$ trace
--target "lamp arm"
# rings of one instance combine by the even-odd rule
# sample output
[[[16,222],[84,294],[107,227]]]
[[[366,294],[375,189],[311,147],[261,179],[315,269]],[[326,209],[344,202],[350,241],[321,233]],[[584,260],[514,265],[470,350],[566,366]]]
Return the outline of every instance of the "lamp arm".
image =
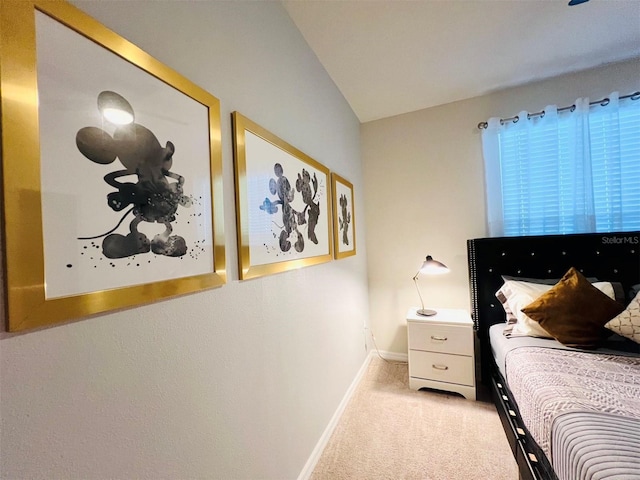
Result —
[[[419,297],[421,302],[421,310],[424,310],[424,304],[423,299],[420,292],[417,279],[418,279],[419,271],[413,278],[416,288]]]

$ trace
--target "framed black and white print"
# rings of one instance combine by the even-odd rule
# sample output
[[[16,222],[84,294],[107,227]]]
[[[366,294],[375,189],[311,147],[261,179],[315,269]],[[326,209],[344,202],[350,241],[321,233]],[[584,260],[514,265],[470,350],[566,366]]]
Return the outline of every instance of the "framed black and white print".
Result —
[[[220,115],[219,100],[65,1],[7,0],[0,5],[2,114],[6,275],[9,331],[19,331],[219,286],[226,282],[222,202]]]
[[[334,253],[335,258],[339,259],[354,255],[356,254],[355,214],[354,207],[354,194],[353,185],[348,181],[334,172],[331,173],[333,198],[333,231]]]
[[[233,112],[233,116],[239,258],[240,279],[248,279],[329,261],[332,259],[330,191],[329,169],[237,112]]]

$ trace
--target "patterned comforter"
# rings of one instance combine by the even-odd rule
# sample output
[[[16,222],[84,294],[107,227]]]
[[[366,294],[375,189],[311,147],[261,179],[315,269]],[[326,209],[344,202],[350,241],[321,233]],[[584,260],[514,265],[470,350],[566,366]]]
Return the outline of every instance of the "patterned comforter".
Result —
[[[616,422],[631,425],[640,425],[640,358],[535,347],[524,347],[511,350],[506,357],[506,380],[517,403],[523,422],[553,465],[559,478],[575,479],[580,478],[640,478],[640,430],[636,428],[630,430],[631,438],[624,439],[623,443],[632,446],[625,459],[616,458],[616,451],[620,451],[621,429],[615,426]],[[570,433],[575,427],[568,428],[572,415],[593,422],[599,413],[597,421],[613,420],[610,428],[616,429],[620,434],[609,440],[606,435],[594,439],[592,435],[577,435]],[[595,465],[602,461],[614,466],[628,461],[631,457],[631,468],[638,474],[613,476],[603,475]],[[581,459],[575,458],[576,452],[589,452],[588,458]],[[587,469],[579,477],[576,471],[580,462]],[[567,473],[558,472],[560,465],[565,465]],[[590,442],[591,447],[576,444],[584,441]],[[606,442],[614,442],[609,449]],[[588,427],[590,432],[595,433],[594,428]]]

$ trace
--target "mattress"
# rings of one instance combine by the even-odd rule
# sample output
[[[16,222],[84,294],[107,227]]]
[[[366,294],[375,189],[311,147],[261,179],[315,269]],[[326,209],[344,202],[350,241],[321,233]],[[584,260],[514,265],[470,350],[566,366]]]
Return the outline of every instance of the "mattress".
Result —
[[[549,460],[561,480],[640,479],[640,358],[636,355],[607,349],[606,353],[594,353],[565,347],[553,340],[526,337],[504,338],[501,325],[489,330],[494,357],[517,404],[523,423]]]
[[[573,350],[563,345],[554,339],[550,339],[524,336],[518,337],[507,337],[503,335],[503,331],[507,324],[502,323],[493,325],[489,328],[490,343],[493,357],[502,376],[506,378],[506,374],[505,361],[507,354],[511,351],[521,347],[539,347],[563,349],[568,350]]]
[[[507,354],[511,351],[521,347],[541,347],[572,351],[580,351],[592,353],[614,354],[616,355],[637,357],[640,356],[637,350],[637,346],[629,341],[616,335],[613,335],[603,343],[603,346],[595,350],[584,350],[566,346],[554,339],[542,338],[525,336],[517,337],[507,337],[503,335],[503,331],[506,327],[505,323],[491,325],[489,332],[491,351],[494,359],[502,376],[506,378],[505,361]]]

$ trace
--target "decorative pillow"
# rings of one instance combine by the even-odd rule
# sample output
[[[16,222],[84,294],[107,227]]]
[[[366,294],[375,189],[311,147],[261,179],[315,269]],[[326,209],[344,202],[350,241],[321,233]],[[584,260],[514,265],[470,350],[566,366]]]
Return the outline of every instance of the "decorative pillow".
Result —
[[[505,287],[503,285],[495,294],[496,298],[498,299],[502,306],[505,312],[506,318],[506,325],[503,331],[503,335],[507,336],[511,336],[513,329],[517,322],[517,318],[511,310],[508,305],[507,301],[507,297],[504,291]]]
[[[640,291],[636,295],[626,308],[625,310],[605,324],[605,327],[610,330],[639,344],[640,344]]]
[[[522,312],[535,321],[545,330],[561,343],[568,346],[584,348],[594,348],[606,335],[605,324],[624,310],[624,306],[613,299],[613,295],[607,295],[590,283],[582,274],[572,267],[559,282],[529,305],[522,309]],[[612,291],[614,288],[609,284]]]
[[[547,278],[543,279],[524,277],[518,277],[514,276],[502,275],[503,281],[518,281],[530,283],[549,285],[555,285],[561,278]],[[592,280],[597,282],[597,279]]]
[[[503,281],[507,281],[512,280],[538,284],[555,285],[561,278],[548,278],[542,279],[522,277],[517,277],[505,275],[502,275]],[[621,282],[609,282],[613,288],[614,295],[612,298],[621,303],[627,303],[627,299],[632,299],[639,290],[640,292],[640,285],[635,285],[639,288],[631,295],[627,296],[624,291],[623,286]],[[587,277],[588,281],[593,284],[600,283],[597,277]]]
[[[503,276],[504,284],[495,294],[505,310],[507,325],[502,333],[506,336],[529,336],[547,338],[554,338],[547,331],[520,310],[525,307],[553,287],[552,279],[530,279],[534,282],[527,282],[519,280],[510,280],[517,277]],[[594,278],[588,278],[587,281],[596,281],[592,284],[612,299],[616,298],[613,285],[609,282],[599,282]]]
[[[622,304],[626,304],[627,302],[627,297],[624,291],[624,288],[621,282],[610,282],[614,292],[614,300]]]
[[[508,325],[506,329],[505,335],[510,336],[530,336],[548,338],[552,338],[550,334],[543,329],[539,324],[528,317],[520,310],[553,287],[549,285],[511,280],[507,280],[499,291],[506,299],[506,301],[503,306],[507,315],[507,321]],[[510,313],[515,318],[515,322],[511,319],[511,325],[509,318]]]

